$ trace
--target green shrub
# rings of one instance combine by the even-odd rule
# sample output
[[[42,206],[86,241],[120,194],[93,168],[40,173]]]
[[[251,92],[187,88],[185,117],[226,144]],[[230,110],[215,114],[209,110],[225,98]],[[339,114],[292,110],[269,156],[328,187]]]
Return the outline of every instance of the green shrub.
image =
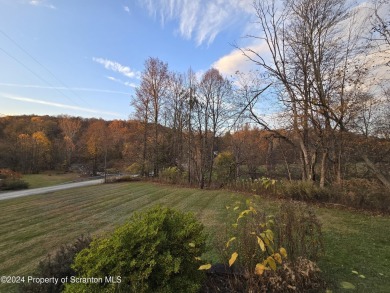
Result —
[[[2,179],[0,185],[0,190],[15,190],[28,189],[29,185],[26,181],[18,179],[17,180],[9,179]]]
[[[19,288],[19,292],[30,293],[54,293],[61,292],[64,288],[64,284],[59,281],[63,278],[70,277],[75,275],[75,271],[71,268],[71,264],[73,263],[75,255],[86,247],[88,247],[92,240],[90,237],[87,237],[83,236],[78,237],[74,243],[61,246],[53,255],[49,254],[44,260],[40,262],[36,270],[32,275],[41,278],[51,278],[53,277],[58,278],[59,282],[57,284],[53,283],[42,284],[36,283],[23,283]]]
[[[253,193],[259,195],[266,195],[268,194],[275,195],[280,185],[280,182],[276,180],[266,177],[261,177],[261,178],[253,180],[249,179],[241,179],[230,182],[227,186],[230,189],[238,191]]]
[[[160,179],[165,182],[173,184],[179,183],[182,177],[181,174],[180,170],[176,167],[170,167],[163,169],[160,173]]]
[[[214,160],[215,169],[214,170],[215,176],[217,181],[222,184],[225,184],[234,180],[235,178],[235,165],[236,167],[234,156],[232,153],[227,151],[227,152],[220,152]]]
[[[184,213],[167,208],[157,207],[142,213],[135,214],[129,222],[120,227],[109,237],[94,240],[89,247],[78,254],[73,266],[79,277],[89,277],[102,278],[103,282],[95,284],[67,284],[64,292],[198,292],[203,273],[198,271],[199,263],[197,259],[205,250],[205,237],[203,233],[203,225],[197,221],[192,214]],[[120,283],[105,282],[106,276],[120,277]]]
[[[325,202],[329,200],[330,196],[330,191],[325,188],[321,188],[311,181],[293,181],[289,182],[284,180],[281,187],[282,196],[295,200],[306,201],[320,201]]]

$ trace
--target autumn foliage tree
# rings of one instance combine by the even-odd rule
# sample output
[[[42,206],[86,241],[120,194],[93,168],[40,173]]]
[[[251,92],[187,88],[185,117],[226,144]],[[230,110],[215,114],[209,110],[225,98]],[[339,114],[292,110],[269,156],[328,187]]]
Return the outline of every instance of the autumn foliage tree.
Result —
[[[105,121],[101,120],[96,120],[90,124],[87,130],[86,136],[87,142],[86,140],[86,145],[87,151],[90,156],[92,160],[92,172],[95,177],[97,174],[99,161],[105,160],[104,161],[105,164],[106,162],[108,150],[111,144],[111,138]]]
[[[74,118],[64,115],[59,120],[59,126],[61,129],[64,137],[65,153],[65,164],[66,170],[70,166],[72,158],[72,155],[75,150],[75,138],[81,127],[81,120],[78,118]]]
[[[32,145],[33,169],[33,173],[34,173],[47,169],[48,163],[49,161],[50,163],[51,158],[50,154],[52,145],[50,141],[47,137],[42,131],[39,131],[32,134]]]

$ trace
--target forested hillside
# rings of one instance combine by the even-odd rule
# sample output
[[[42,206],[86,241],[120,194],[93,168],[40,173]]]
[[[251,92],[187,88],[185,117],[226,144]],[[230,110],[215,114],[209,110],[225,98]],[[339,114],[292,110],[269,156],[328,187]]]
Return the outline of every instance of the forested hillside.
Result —
[[[155,136],[154,125],[150,123],[145,124],[136,120],[123,121],[119,120],[110,121],[64,116],[57,117],[43,116],[10,116],[0,118],[0,168],[12,170],[23,173],[37,173],[50,170],[65,172],[71,171],[91,175],[104,171],[105,161],[107,169],[148,176],[152,176],[157,172],[174,166],[184,175],[183,180],[193,184],[202,184],[202,173],[205,186],[210,186],[213,181],[227,182],[237,179],[256,179],[264,176],[278,179],[297,180],[303,179],[299,150],[291,143],[283,138],[287,137],[293,141],[292,131],[279,130],[283,137],[278,137],[273,131],[261,130],[246,124],[234,131],[227,131],[215,137],[210,130],[206,133],[194,131],[190,134],[184,126],[180,128],[174,126],[166,127],[158,124],[157,149],[155,145]],[[343,135],[344,145],[342,172],[342,179],[362,178],[376,179],[375,169],[388,176],[389,165],[388,140],[384,138],[370,137],[351,133]],[[329,178],[334,178],[340,169],[329,168]],[[318,180],[319,164],[314,166],[314,181]]]

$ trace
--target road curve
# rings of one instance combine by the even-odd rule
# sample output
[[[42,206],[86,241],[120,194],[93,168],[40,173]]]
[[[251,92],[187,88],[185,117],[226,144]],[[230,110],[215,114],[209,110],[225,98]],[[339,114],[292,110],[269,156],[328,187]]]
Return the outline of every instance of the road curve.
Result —
[[[102,184],[104,181],[104,179],[98,179],[96,180],[90,180],[81,182],[69,183],[58,185],[47,187],[38,188],[25,190],[0,193],[0,200],[4,200],[9,199],[26,196],[41,194],[68,189],[79,187],[89,186],[93,185]]]

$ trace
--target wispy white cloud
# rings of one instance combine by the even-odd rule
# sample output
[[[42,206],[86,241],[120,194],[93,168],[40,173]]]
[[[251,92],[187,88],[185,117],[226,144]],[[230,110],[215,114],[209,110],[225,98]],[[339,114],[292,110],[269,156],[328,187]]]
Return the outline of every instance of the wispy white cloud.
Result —
[[[123,81],[123,80],[110,76],[107,76],[107,80],[108,79],[115,82],[119,83],[132,88],[136,88],[137,86],[138,85],[132,82]]]
[[[29,3],[31,5],[36,6],[40,6],[52,9],[57,9],[57,7],[50,3],[49,3],[45,0],[30,0]]]
[[[127,66],[122,65],[118,62],[102,58],[100,58],[92,57],[93,61],[98,63],[102,65],[107,69],[112,71],[117,72],[129,78],[135,78],[139,79],[141,75],[140,71],[135,71],[131,69]]]
[[[187,39],[194,39],[198,45],[207,42],[208,44],[212,43],[217,35],[224,29],[250,15],[252,7],[252,0],[242,0],[240,1],[232,0],[149,0],[140,1],[141,5],[145,7],[153,17],[160,17],[162,24],[170,20],[177,20],[179,23],[178,30],[181,36]]]
[[[130,13],[130,10],[128,6],[123,6],[124,11],[128,13]]]
[[[112,112],[101,111],[96,109],[85,108],[81,107],[64,104],[35,99],[27,97],[17,96],[5,93],[0,93],[0,96],[4,98],[23,102],[39,104],[47,106],[73,110],[91,113],[98,114],[102,114],[109,115],[117,117],[121,117],[122,115],[118,113]]]
[[[102,89],[88,88],[73,87],[69,88],[69,87],[44,86],[27,84],[4,83],[0,82],[0,86],[14,87],[19,88],[34,88],[39,89],[60,90],[81,91],[89,92],[93,92],[108,93],[112,94],[129,95],[129,93],[127,92],[115,91]]]
[[[348,31],[349,27],[353,27],[353,33],[367,36],[371,29],[368,16],[373,15],[373,3],[365,1],[367,2],[362,2],[352,7],[350,13],[352,17],[344,21],[340,25],[339,34],[340,38],[347,38],[349,33]],[[211,65],[227,76],[233,74],[238,70],[243,72],[256,68],[256,65],[252,62],[237,49],[233,49],[231,52],[221,57]],[[382,45],[382,54],[378,53],[374,53],[375,50],[368,51],[361,55],[356,57],[356,59],[371,59],[372,67],[376,68],[373,72],[374,79],[378,80],[381,77],[388,75],[388,67],[383,67],[388,60],[385,56],[389,56],[390,49],[388,45],[385,49]],[[270,58],[270,53],[265,41],[258,38],[253,38],[249,37],[244,40],[248,43],[241,48],[252,50],[261,56],[266,60]],[[242,36],[252,35],[256,35],[256,32],[261,34],[261,30],[257,22],[253,21],[248,23],[243,29]],[[242,11],[253,14],[253,7],[244,1],[238,1]],[[386,3],[379,12],[384,15],[390,8],[390,3]],[[257,57],[252,54],[247,54],[253,57]],[[382,73],[386,71],[386,74]]]

